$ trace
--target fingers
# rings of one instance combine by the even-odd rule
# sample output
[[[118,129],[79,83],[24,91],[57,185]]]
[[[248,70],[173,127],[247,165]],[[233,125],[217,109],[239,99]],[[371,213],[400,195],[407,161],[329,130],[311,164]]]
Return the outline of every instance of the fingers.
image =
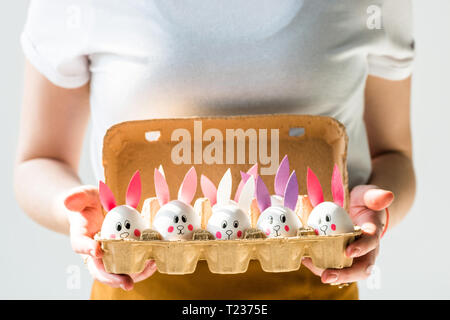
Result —
[[[105,271],[102,259],[92,258],[88,258],[88,268],[93,278],[97,280],[114,288],[121,288],[126,291],[133,289],[134,284],[132,279],[130,276],[126,275],[110,274]]]
[[[368,189],[364,194],[364,202],[367,207],[368,208],[375,211],[380,211],[385,209],[386,208],[393,202],[394,198],[394,194],[391,192],[386,190],[380,189]]]
[[[374,234],[365,234],[360,238],[349,245],[346,249],[345,254],[349,257],[354,258],[363,256],[374,250],[378,248],[379,244],[379,238],[377,230]]]
[[[351,267],[338,270],[339,269],[328,269],[323,272],[321,276],[322,283],[336,284],[347,283],[363,280],[369,277],[374,264],[377,253],[375,250],[359,258],[355,259]]]
[[[350,198],[350,207],[366,207],[372,210],[376,211],[380,211],[384,209],[390,205],[394,199],[394,194],[390,191],[385,190],[381,189],[376,186],[372,185],[361,185],[356,187],[351,191]]]
[[[314,274],[320,277],[325,269],[323,269],[316,267],[313,263],[311,258],[303,258],[302,260],[302,264],[306,267]]]
[[[71,238],[70,236],[72,248],[76,253],[89,255],[95,258],[101,258],[103,253],[101,249],[100,243],[89,237],[85,235],[72,235],[71,233]]]
[[[65,205],[68,210],[73,211],[79,212],[88,207],[96,207],[100,204],[99,200],[98,191],[95,187],[91,186],[81,186],[71,190],[69,195],[66,198],[64,202]]]
[[[152,275],[157,270],[155,261],[153,260],[148,260],[144,269],[141,273],[135,274],[130,275],[134,282],[135,283],[142,281],[146,279]]]

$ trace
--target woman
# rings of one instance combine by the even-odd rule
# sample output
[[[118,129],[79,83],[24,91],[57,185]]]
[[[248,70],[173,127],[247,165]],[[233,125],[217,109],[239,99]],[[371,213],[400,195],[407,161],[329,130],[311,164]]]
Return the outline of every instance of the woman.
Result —
[[[92,1],[41,0],[32,2],[21,41],[27,60],[24,97],[15,180],[18,202],[31,218],[49,229],[69,234],[74,251],[83,255],[94,279],[92,298],[205,299],[215,298],[252,299],[356,299],[358,294],[355,282],[368,276],[378,254],[381,234],[387,223],[386,207],[392,203],[388,231],[403,219],[412,204],[415,188],[409,121],[411,65],[414,51],[410,25],[410,1],[294,0],[281,2],[268,0],[226,1],[120,1],[104,0]],[[294,113],[328,115],[336,118],[346,126],[349,137],[348,166],[351,191],[350,214],[355,224],[362,226],[364,236],[346,248],[346,254],[355,258],[352,267],[339,270],[321,270],[314,267],[309,259],[302,260],[305,267],[294,273],[264,274],[257,263],[251,263],[247,273],[238,275],[217,275],[209,273],[204,262],[199,264],[195,274],[182,276],[159,275],[153,262],[149,262],[142,273],[130,276],[107,274],[103,267],[99,245],[91,238],[100,228],[103,219],[97,188],[82,184],[77,174],[83,139],[90,113],[92,122],[91,152],[94,169],[98,179],[102,179],[101,153],[103,135],[111,125],[128,120],[190,116],[249,114],[259,113]],[[330,284],[354,283],[341,289]]]

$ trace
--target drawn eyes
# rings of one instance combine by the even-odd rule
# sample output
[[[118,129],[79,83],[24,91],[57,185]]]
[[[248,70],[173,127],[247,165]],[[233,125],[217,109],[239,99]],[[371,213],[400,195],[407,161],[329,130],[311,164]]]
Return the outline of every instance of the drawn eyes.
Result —
[[[186,223],[187,221],[187,217],[184,215],[182,215],[181,219],[183,223]]]
[[[327,221],[325,222],[330,222],[331,220],[331,216],[330,215],[326,215],[325,220]]]
[[[283,223],[286,223],[286,217],[283,213],[280,217],[280,221]]]
[[[222,227],[224,230],[227,226],[227,221],[224,220],[222,223]]]
[[[181,220],[184,224],[185,223],[187,222],[187,218],[186,215],[182,215],[181,218]],[[176,215],[173,219],[174,223],[177,224],[180,220],[180,218],[177,216]]]
[[[122,225],[119,221],[116,225],[116,229],[119,233],[122,229]]]
[[[239,224],[239,223],[236,219],[233,223],[234,228],[238,228]]]
[[[175,224],[177,224],[179,220],[179,217],[177,216],[175,216],[173,220]]]
[[[273,219],[274,221],[273,216],[269,216],[268,218],[269,222],[269,224],[273,224]]]
[[[125,228],[129,230],[131,226],[130,222],[127,220],[126,220],[124,224]]]

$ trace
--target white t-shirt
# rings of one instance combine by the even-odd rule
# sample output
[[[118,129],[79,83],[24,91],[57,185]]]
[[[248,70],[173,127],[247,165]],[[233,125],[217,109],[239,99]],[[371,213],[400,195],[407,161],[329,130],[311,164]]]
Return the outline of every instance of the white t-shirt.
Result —
[[[90,80],[92,119],[92,159],[96,177],[102,178],[102,140],[107,129],[117,123],[129,120],[186,116],[268,113],[287,113],[325,115],[334,117],[345,125],[349,136],[348,163],[350,186],[366,183],[371,173],[370,156],[363,117],[365,80],[368,74],[394,80],[404,79],[410,75],[414,49],[411,27],[411,5],[409,0],[207,0],[76,0],[33,0],[31,4],[21,41],[26,56],[33,65],[54,84],[68,88],[80,87]]]

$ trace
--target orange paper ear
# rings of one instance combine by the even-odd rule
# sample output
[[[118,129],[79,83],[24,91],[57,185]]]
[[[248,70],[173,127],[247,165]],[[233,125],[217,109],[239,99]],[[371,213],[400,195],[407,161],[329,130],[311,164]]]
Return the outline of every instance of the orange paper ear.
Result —
[[[333,199],[336,204],[342,207],[343,207],[344,201],[344,189],[341,175],[337,164],[335,164],[332,176],[331,185]]]
[[[99,184],[99,193],[100,201],[104,209],[108,212],[114,208],[115,206],[116,208],[116,202],[114,196],[112,192],[107,185],[100,181]]]
[[[136,171],[131,179],[127,189],[126,196],[126,204],[136,209],[139,203],[141,195],[141,181],[139,171]]]
[[[308,195],[312,205],[315,207],[316,206],[324,201],[323,192],[322,188],[318,179],[312,170],[308,167],[307,174],[307,189]]]

